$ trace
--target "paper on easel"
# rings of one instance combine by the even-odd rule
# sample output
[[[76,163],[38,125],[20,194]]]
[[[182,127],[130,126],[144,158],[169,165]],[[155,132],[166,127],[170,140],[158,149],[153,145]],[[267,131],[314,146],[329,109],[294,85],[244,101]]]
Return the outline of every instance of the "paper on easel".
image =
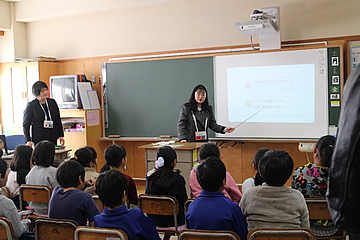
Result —
[[[88,97],[87,90],[92,90],[92,88],[90,82],[78,82],[78,88],[80,97],[82,104],[84,110],[90,110],[91,108],[90,102]]]
[[[87,90],[88,99],[90,104],[90,109],[99,109],[101,108],[100,105],[96,90]]]

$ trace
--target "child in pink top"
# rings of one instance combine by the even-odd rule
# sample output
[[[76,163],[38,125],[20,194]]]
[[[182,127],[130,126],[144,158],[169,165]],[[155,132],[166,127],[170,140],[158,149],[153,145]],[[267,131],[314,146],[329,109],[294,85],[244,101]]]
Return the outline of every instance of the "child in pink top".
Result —
[[[226,172],[226,185],[224,190],[222,191],[225,196],[226,197],[232,201],[238,204],[240,202],[242,195],[237,186],[234,180],[229,172]],[[220,158],[220,153],[219,149],[216,144],[211,143],[207,143],[207,144],[202,145],[199,150],[198,160],[200,161],[210,156],[214,156]],[[201,186],[200,185],[197,180],[196,174],[196,170],[199,163],[195,165],[191,171],[189,180],[190,194],[191,198],[197,198],[202,190]]]

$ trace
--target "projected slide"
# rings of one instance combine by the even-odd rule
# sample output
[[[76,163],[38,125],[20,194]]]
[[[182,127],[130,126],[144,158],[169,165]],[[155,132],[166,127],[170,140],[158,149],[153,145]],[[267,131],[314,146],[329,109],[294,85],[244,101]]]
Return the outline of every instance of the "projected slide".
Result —
[[[240,122],[245,121],[250,115],[256,114],[246,122],[268,122],[291,123],[313,123],[315,120],[315,93],[315,64],[295,64],[293,65],[265,66],[243,67],[227,68],[228,108],[229,122]]]

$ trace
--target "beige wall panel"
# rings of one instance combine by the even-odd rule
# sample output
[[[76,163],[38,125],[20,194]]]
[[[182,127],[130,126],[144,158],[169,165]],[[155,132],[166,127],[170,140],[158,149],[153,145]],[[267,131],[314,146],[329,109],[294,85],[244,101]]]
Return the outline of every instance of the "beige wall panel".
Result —
[[[196,1],[188,0],[181,1],[167,1],[131,7],[120,8],[107,11],[97,12],[33,22],[27,24],[29,56],[45,55],[54,56],[61,59],[115,55],[200,48],[250,44],[249,36],[242,36],[234,27],[235,22],[248,20],[253,9],[272,6],[280,6],[281,35],[283,41],[333,37],[355,35],[359,34],[358,29],[360,22],[360,15],[352,9],[360,9],[360,1],[356,0],[339,1],[335,0],[320,0],[316,1],[306,0],[275,0],[270,2],[263,0],[250,1],[242,0],[200,0]],[[255,36],[254,41],[258,41]]]

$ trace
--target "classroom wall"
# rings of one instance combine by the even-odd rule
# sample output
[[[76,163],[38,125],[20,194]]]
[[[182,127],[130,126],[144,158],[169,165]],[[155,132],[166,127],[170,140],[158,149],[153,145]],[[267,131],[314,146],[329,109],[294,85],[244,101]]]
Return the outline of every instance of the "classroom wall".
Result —
[[[0,62],[12,62],[16,58],[27,58],[28,51],[27,46],[27,36],[26,23],[20,22],[15,21],[15,4],[12,2],[6,2],[4,5],[4,2],[0,2],[0,30],[4,30],[4,36],[0,36]]]
[[[250,40],[248,36],[242,36],[234,27],[235,22],[248,20],[252,10],[263,7],[280,6],[281,37],[282,41],[298,40],[344,36],[359,35],[358,28],[360,21],[360,15],[353,9],[360,9],[360,0],[347,0],[343,1],[333,0],[275,0],[271,1],[263,0],[195,0],[171,0],[155,1],[133,6],[117,7],[111,10],[101,9],[97,11],[91,11],[87,9],[88,13],[59,15],[57,10],[57,15],[54,19],[48,14],[41,20],[41,14],[45,15],[40,5],[36,4],[27,6],[28,11],[34,15],[38,13],[37,21],[27,23],[28,49],[28,57],[34,57],[40,55],[53,56],[59,59],[66,59],[165,51],[249,44]],[[17,18],[21,18],[21,10],[17,14]],[[63,7],[71,10],[71,5]],[[258,38],[254,36],[254,41],[258,43]],[[25,4],[26,0],[16,4]],[[107,2],[118,1],[116,0],[108,0]],[[32,19],[28,15],[26,19]]]
[[[5,30],[10,30],[10,3],[4,1],[0,1],[0,30],[4,31]]]

